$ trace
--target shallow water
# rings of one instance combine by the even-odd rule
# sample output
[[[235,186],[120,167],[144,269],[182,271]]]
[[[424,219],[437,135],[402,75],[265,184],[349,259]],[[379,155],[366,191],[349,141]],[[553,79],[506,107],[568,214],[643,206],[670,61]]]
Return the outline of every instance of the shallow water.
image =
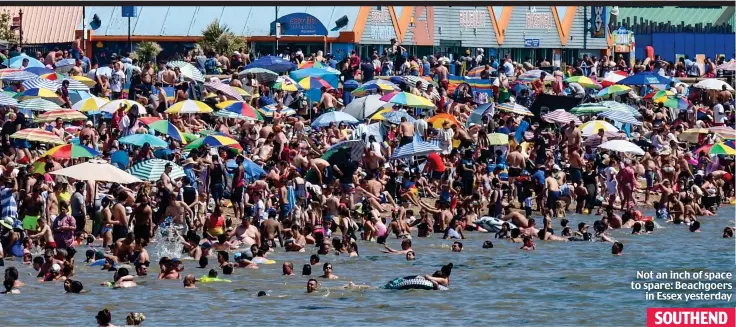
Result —
[[[481,249],[483,241],[492,238],[492,234],[467,233],[462,254],[449,252],[452,241],[439,239],[440,233],[425,239],[413,239],[418,260],[408,263],[403,256],[381,254],[379,244],[359,243],[361,258],[329,255],[322,256],[322,262],[331,262],[340,280],[320,280],[323,289],[317,294],[305,294],[306,276],[281,277],[281,262],[293,261],[298,274],[311,253],[285,253],[278,249],[268,256],[278,264],[260,266],[258,270],[236,269],[231,283],[198,283],[198,289],[184,289],[181,281],[155,281],[158,259],[151,250],[153,264],[147,277],[138,279],[144,285],[131,289],[115,290],[100,286],[101,282],[112,280],[112,273],[78,265],[75,279],[81,280],[90,293],[78,295],[64,294],[62,283],[37,283],[32,267],[20,266],[21,280],[29,285],[22,288],[22,294],[2,297],[1,326],[51,325],[56,326],[94,325],[97,311],[106,307],[112,312],[114,325],[123,325],[127,312],[144,312],[146,319],[144,326],[208,326],[254,322],[264,325],[330,325],[344,324],[355,326],[384,324],[425,325],[489,325],[570,326],[574,325],[639,326],[646,324],[646,307],[733,307],[728,302],[680,302],[646,301],[642,290],[634,291],[630,287],[637,270],[654,271],[685,270],[734,271],[734,239],[720,239],[723,228],[734,223],[733,206],[721,208],[717,217],[702,217],[702,233],[690,233],[686,226],[668,224],[651,235],[630,235],[630,230],[619,230],[608,233],[625,244],[624,256],[611,256],[609,243],[574,242],[568,243],[538,242],[535,252],[519,251],[520,245],[494,239],[494,249]],[[454,263],[449,291],[345,290],[341,287],[349,282],[379,287],[395,277],[419,274],[430,274],[448,262]],[[209,269],[198,269],[195,262],[185,260],[185,272],[200,277]],[[583,221],[592,226],[595,216],[567,216],[572,227]],[[273,296],[257,298],[255,294],[262,289]],[[399,240],[389,239],[389,246],[399,249]],[[321,265],[313,267],[313,275],[321,275]],[[85,251],[80,249],[76,259],[81,263]],[[560,233],[559,220],[554,220],[555,233]],[[6,260],[6,266],[18,264]]]

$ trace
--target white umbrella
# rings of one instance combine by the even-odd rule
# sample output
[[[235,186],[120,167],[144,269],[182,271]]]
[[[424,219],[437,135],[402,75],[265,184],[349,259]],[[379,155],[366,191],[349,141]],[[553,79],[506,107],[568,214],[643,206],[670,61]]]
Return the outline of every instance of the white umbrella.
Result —
[[[204,83],[204,87],[210,92],[215,92],[219,91],[229,98],[239,101],[245,101],[235,88],[229,85],[225,84],[221,82],[208,82]]]
[[[141,104],[137,102],[132,100],[122,99],[117,99],[119,100],[114,100],[107,103],[100,107],[99,110],[103,112],[114,113],[121,107],[121,103],[125,105],[125,110],[128,111],[136,104],[138,108],[138,115],[146,115],[146,108]]]
[[[90,160],[90,161],[51,172],[50,174],[63,176],[83,181],[96,181],[126,184],[141,182],[140,179],[114,166],[103,160]]]
[[[375,95],[369,95],[364,97],[358,98],[349,103],[342,111],[354,117],[359,120],[364,120],[366,119],[378,111],[385,108],[391,108],[393,104],[380,100],[381,95],[373,94]]]
[[[238,76],[240,79],[245,78],[249,74],[253,75],[258,82],[266,84],[274,81],[278,78],[278,74],[270,70],[262,68],[249,68],[251,69],[246,69],[240,72]]]
[[[612,151],[625,153],[629,153],[637,155],[644,155],[645,151],[635,144],[627,140],[611,140],[613,141],[608,141],[599,145],[598,147],[603,149],[607,149]]]
[[[586,137],[591,136],[597,134],[600,129],[602,129],[606,132],[617,132],[620,130],[614,126],[606,121],[598,120],[590,121],[578,127],[582,131],[582,136]]]
[[[167,63],[167,66],[174,67],[179,67],[180,70],[184,78],[186,79],[204,83],[205,79],[203,74],[194,66],[190,63],[182,61],[171,61]]]
[[[694,87],[699,88],[711,90],[716,90],[720,91],[725,84],[727,90],[731,91],[735,90],[727,83],[723,81],[716,79],[705,79],[693,85]]]

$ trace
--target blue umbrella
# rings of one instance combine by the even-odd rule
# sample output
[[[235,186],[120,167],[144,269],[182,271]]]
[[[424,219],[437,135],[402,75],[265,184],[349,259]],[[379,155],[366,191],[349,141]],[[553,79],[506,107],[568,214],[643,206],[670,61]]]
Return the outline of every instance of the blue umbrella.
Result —
[[[278,73],[282,72],[286,72],[297,68],[296,64],[290,62],[279,57],[273,56],[265,56],[255,60],[250,64],[245,67],[245,69],[258,68],[267,69]]]
[[[397,85],[404,83],[404,79],[400,76],[391,76],[389,80],[393,83]]]
[[[26,72],[29,72],[38,76],[51,73],[54,73],[54,71],[50,69],[43,67],[29,67],[23,70]]]
[[[472,112],[471,113],[466,123],[466,127],[467,127],[472,123],[478,124],[481,123],[483,115],[485,115],[487,111],[489,111],[494,103],[486,103],[488,104],[483,104],[479,106]]]
[[[360,83],[354,80],[350,80],[344,83],[343,84],[343,89],[346,90],[354,90],[360,87]]]
[[[324,127],[329,126],[332,122],[337,123],[344,122],[350,124],[357,124],[358,120],[352,116],[346,113],[338,111],[333,111],[321,115],[314,120],[311,125],[313,128],[320,127]]]
[[[146,143],[149,143],[150,146],[156,148],[161,148],[169,146],[167,142],[157,137],[150,134],[134,134],[119,139],[120,144],[128,144],[136,146],[142,146]]]
[[[335,70],[330,70],[322,68],[308,68],[306,69],[302,69],[291,72],[289,75],[293,80],[300,81],[307,77],[317,77],[321,78],[330,84],[334,88],[338,88],[339,80],[339,72]]]
[[[389,112],[382,114],[385,120],[393,124],[397,124],[397,125],[401,123],[401,119],[402,117],[406,117],[407,118],[407,122],[412,123],[414,123],[415,119],[409,115],[406,111],[400,110],[402,111],[395,111]]]
[[[25,71],[19,71],[7,74],[2,77],[2,80],[6,82],[16,82],[20,81],[21,82],[38,78],[38,76],[37,75],[27,71],[28,70],[23,70]]]
[[[21,85],[26,89],[41,88],[50,90],[55,91],[60,88],[61,84],[57,82],[43,78],[36,78],[24,81]]]
[[[441,151],[440,147],[432,143],[428,142],[418,141],[416,139],[412,142],[399,147],[392,154],[391,159],[398,159],[411,157],[418,156],[428,155],[432,153]]]
[[[263,175],[267,175],[267,173],[264,169],[254,162],[246,158],[243,163],[244,169],[245,177],[252,181],[259,178]]]
[[[2,64],[3,65],[9,68],[20,68],[22,65],[24,59],[28,59],[29,63],[27,67],[37,67],[44,68],[45,66],[43,63],[36,59],[28,56],[26,54],[22,54],[19,56],[17,56],[4,61]]]
[[[521,93],[524,89],[528,90],[529,88],[525,84],[521,83],[517,83],[514,87],[514,94],[518,95],[517,96],[521,94]]]
[[[667,85],[672,81],[668,78],[655,73],[649,72],[642,72],[637,74],[627,77],[617,82],[617,84],[624,85],[640,85],[661,84],[665,84]]]
[[[128,167],[130,163],[130,159],[128,154],[126,151],[118,150],[119,151],[112,152],[110,156],[111,163],[119,168],[124,170]]]

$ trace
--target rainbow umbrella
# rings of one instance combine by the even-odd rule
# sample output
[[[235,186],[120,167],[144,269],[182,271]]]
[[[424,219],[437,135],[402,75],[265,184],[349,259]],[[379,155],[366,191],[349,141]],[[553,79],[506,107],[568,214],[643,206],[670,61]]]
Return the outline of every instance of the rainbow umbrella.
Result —
[[[394,92],[387,94],[380,98],[381,101],[390,102],[396,104],[403,105],[408,107],[421,108],[435,108],[435,105],[429,100],[423,97],[417,96],[413,94],[405,92]]]
[[[227,136],[220,134],[212,134],[193,141],[184,148],[188,150],[196,149],[204,145],[208,145],[211,147],[221,147],[221,146],[235,149],[242,152],[242,148],[239,143],[235,140]]]
[[[64,109],[60,110],[55,110],[46,112],[39,115],[33,122],[50,122],[54,121],[58,118],[60,118],[64,121],[68,121],[87,120],[87,116],[78,111],[71,109]]]
[[[273,117],[273,116],[277,109],[274,105],[268,105],[261,108],[258,108],[258,112],[263,116],[261,117]],[[286,107],[281,109],[281,113],[285,115],[286,116],[292,116],[296,114],[296,110],[291,108]]]
[[[65,144],[63,145],[59,145],[47,151],[43,156],[50,156],[56,159],[65,159],[88,158],[93,158],[98,156],[101,154],[99,152],[91,148],[82,145],[70,144]]]
[[[352,95],[358,97],[364,96],[370,92],[374,92],[379,90],[382,91],[399,91],[399,87],[395,84],[386,80],[378,79],[376,80],[368,81],[356,89],[351,92]]]
[[[77,102],[72,105],[72,109],[77,110],[81,112],[85,112],[98,111],[105,105],[111,101],[106,98],[96,97],[93,96],[89,98],[83,99]]]
[[[239,101],[226,101],[215,105],[220,109],[221,109],[249,118],[257,120],[263,121],[263,118],[260,113],[247,103]]]
[[[185,144],[187,143],[186,138],[182,132],[175,126],[167,120],[158,120],[147,124],[150,128],[162,134],[167,135],[171,137],[176,140]]]
[[[45,143],[56,144],[64,144],[65,142],[59,136],[52,132],[37,128],[27,128],[10,135],[10,138],[21,139],[25,140]]]
[[[298,65],[298,69],[315,68],[322,68],[329,67],[319,62],[313,61],[305,61]]]
[[[299,81],[298,85],[307,90],[321,89],[322,87],[326,87],[327,89],[331,89],[332,87],[328,82],[321,78],[317,77],[308,77]]]
[[[668,97],[673,96],[676,94],[672,92],[667,90],[659,90],[661,91],[652,92],[643,97],[645,98],[643,99],[651,99],[656,103],[660,102],[664,102]]]
[[[597,93],[597,97],[604,97],[616,95],[625,94],[632,90],[631,89],[631,88],[625,85],[613,85],[603,89]]]
[[[718,143],[717,143],[712,146],[709,152],[710,155],[736,155],[736,150],[735,150],[722,142]]]
[[[50,73],[49,73],[41,75],[38,77],[43,78],[48,80],[57,81],[61,81],[68,77],[67,76],[63,74],[54,72]]]
[[[380,110],[376,112],[371,116],[365,118],[369,118],[371,120],[375,120],[377,121],[386,119],[383,115],[387,113],[395,111],[392,108],[388,107],[390,108],[385,108]]]
[[[298,83],[291,78],[287,76],[280,76],[276,81],[273,86],[274,89],[290,92],[302,91],[303,89]]]
[[[90,88],[94,87],[97,83],[96,81],[84,76],[72,76],[71,79],[78,81],[87,86]]]
[[[690,103],[686,98],[682,97],[670,97],[663,101],[663,106],[670,108],[671,108],[682,110],[687,110],[690,105]]]
[[[168,113],[189,114],[196,113],[210,113],[214,111],[210,106],[203,102],[194,100],[184,100],[176,103],[170,107],[164,112]]]
[[[566,81],[570,83],[577,83],[581,85],[582,87],[586,88],[595,89],[599,89],[601,88],[600,84],[587,77],[583,76],[573,76],[566,79]]]
[[[145,115],[146,111],[145,106],[135,101],[124,99],[117,99],[119,100],[114,100],[107,103],[100,107],[99,108],[100,111],[110,113],[115,113],[121,106],[124,107],[126,112],[127,112],[133,108],[133,106],[138,106],[138,115]]]
[[[15,97],[17,100],[22,101],[27,99],[36,98],[42,98],[62,104],[63,102],[55,92],[51,90],[42,88],[33,88],[25,90],[21,93],[18,93]]]

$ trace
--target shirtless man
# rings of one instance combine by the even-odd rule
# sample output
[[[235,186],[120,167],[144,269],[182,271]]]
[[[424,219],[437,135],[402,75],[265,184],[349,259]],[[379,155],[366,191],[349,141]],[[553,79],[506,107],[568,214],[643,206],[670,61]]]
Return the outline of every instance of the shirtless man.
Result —
[[[321,89],[322,93],[322,96],[319,104],[325,111],[329,111],[337,109],[336,108],[337,101],[335,98],[334,93],[334,89],[323,86]]]
[[[45,219],[39,217],[38,222],[38,233],[33,235],[29,236],[31,240],[39,240],[39,244],[47,248],[56,248],[56,244],[52,234],[52,231],[50,227],[47,223]]]
[[[408,122],[406,117],[402,117],[399,130],[399,134],[401,135],[400,143],[400,147],[402,145],[408,144],[413,142],[414,137],[414,126],[413,124]]]
[[[235,236],[237,240],[246,246],[257,245],[259,248],[261,245],[261,234],[258,229],[252,225],[250,219],[242,219],[241,224],[232,231],[228,233],[228,238]]]
[[[394,234],[395,234],[397,238],[411,239],[410,228],[406,222],[402,217],[402,215],[395,214],[389,225],[389,227]]]
[[[91,148],[95,148],[95,145],[98,144],[98,139],[96,131],[93,127],[93,123],[91,121],[87,121],[84,127],[80,130],[79,135],[80,144]]]
[[[660,197],[662,202],[666,202],[667,203],[667,207],[668,213],[671,209],[670,202],[669,200],[674,191],[671,187],[670,182],[667,178],[661,182],[662,183],[657,184],[661,193]]]
[[[134,229],[134,233],[137,238],[144,240],[148,242],[153,234],[153,222],[152,218],[153,212],[151,207],[148,202],[148,197],[142,194],[141,193],[136,201],[138,205],[133,211]]]
[[[331,164],[326,160],[318,157],[310,159],[310,167],[314,169],[317,174],[317,185],[325,184],[324,175],[329,175],[326,177],[333,177],[330,179],[334,179],[334,173],[332,173],[328,170],[331,170]]]
[[[569,153],[570,173],[570,182],[575,183],[582,184],[582,170],[585,165],[585,161],[583,159],[581,154],[583,150],[579,148],[575,149],[571,149]]]
[[[582,135],[580,130],[575,127],[575,121],[570,121],[567,126],[565,133],[565,143],[567,146],[569,152],[571,153],[580,149],[581,149],[582,139]]]
[[[329,228],[335,217],[339,212],[340,202],[340,198],[333,192],[332,187],[328,186],[327,188],[323,189],[324,194],[323,195],[323,219],[325,228]]]
[[[525,215],[519,212],[513,211],[510,206],[504,207],[504,216],[499,219],[506,221],[510,221],[519,228],[529,228],[529,222],[525,216]]]
[[[128,233],[128,217],[124,203],[128,198],[128,194],[123,191],[119,191],[118,195],[116,199],[118,201],[114,205],[112,209],[112,219],[111,221],[113,225],[112,229],[113,243],[117,242],[120,239],[124,238]]]
[[[440,85],[447,89],[449,82],[448,77],[449,73],[447,68],[441,64],[437,64],[434,68],[434,75],[436,76],[438,81],[439,81]]]
[[[113,254],[117,257],[120,262],[129,262],[129,257],[134,251],[134,245],[135,241],[133,233],[127,233],[124,238],[119,239],[115,243],[115,251]]]
[[[276,246],[274,240],[278,236],[279,244],[282,248],[283,246],[282,227],[280,222],[276,220],[274,216],[270,215],[268,219],[264,221],[261,225],[261,235],[268,246],[272,248]]]
[[[523,154],[521,153],[522,149],[521,145],[517,145],[515,149],[508,153],[506,159],[506,164],[508,168],[508,185],[510,186],[509,199],[513,199],[516,193],[515,179],[521,175],[526,166],[526,163]]]
[[[47,222],[52,225],[59,213],[59,202],[60,196],[63,190],[62,183],[56,183],[53,188],[53,192],[49,192],[46,202],[46,214]]]
[[[560,188],[558,180],[548,173],[546,173],[547,176],[545,180],[545,189],[547,196],[547,208],[550,216],[554,216],[556,211],[557,202],[561,196]]]
[[[172,217],[172,221],[175,225],[186,226],[186,216],[194,217],[194,215],[190,208],[182,201],[176,200],[176,194],[170,192],[169,197],[169,204],[164,213],[163,217],[165,218]]]
[[[170,68],[172,67],[167,66],[165,71],[161,72],[162,81],[160,81],[169,86],[175,86],[177,81],[176,74],[173,69]]]
[[[31,193],[26,196],[18,210],[19,217],[23,217],[23,228],[27,231],[29,235],[34,235],[37,231],[38,220],[41,216],[41,212],[43,205],[43,201],[41,195],[41,185],[37,184],[33,186]]]
[[[676,223],[680,223],[684,222],[685,211],[685,207],[683,203],[679,198],[679,194],[675,193],[669,195],[670,210],[668,210],[673,222]],[[663,196],[662,198],[664,198],[664,194]]]
[[[167,188],[169,191],[173,192],[174,190],[174,186],[170,177],[169,178],[169,174],[172,172],[173,168],[170,163],[165,164],[165,169],[161,176],[160,180],[163,182],[163,186]]]
[[[292,163],[296,168],[297,172],[304,176],[308,170],[309,168],[309,159],[307,158],[308,150],[304,148],[301,148],[297,153],[292,162]]]
[[[372,207],[380,212],[387,212],[390,208],[390,206],[395,206],[396,204],[390,194],[386,191],[384,191],[384,185],[374,178],[376,174],[368,173],[361,184],[357,189],[367,196]],[[387,204],[391,205],[387,208],[385,205]]]

